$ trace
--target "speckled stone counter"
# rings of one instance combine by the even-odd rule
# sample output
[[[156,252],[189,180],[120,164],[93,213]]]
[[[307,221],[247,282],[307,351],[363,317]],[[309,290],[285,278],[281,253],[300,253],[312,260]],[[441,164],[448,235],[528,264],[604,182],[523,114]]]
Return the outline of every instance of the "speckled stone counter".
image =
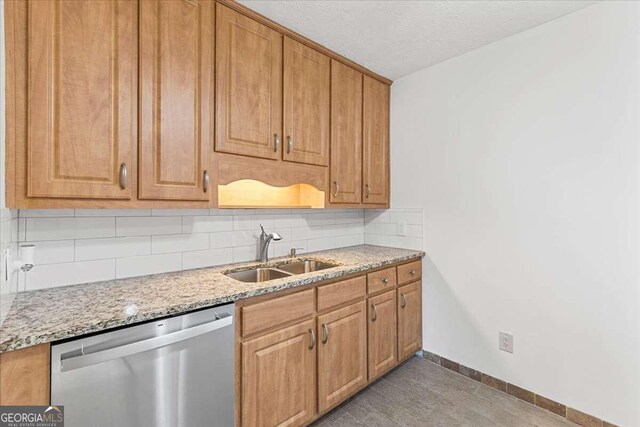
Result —
[[[288,258],[274,259],[267,263],[253,262],[178,272],[61,287],[20,293],[15,299],[11,309],[0,329],[0,353],[30,346],[88,334],[217,305],[285,289],[297,287],[382,267],[391,264],[418,259],[424,256],[425,252],[368,245],[362,245],[300,255],[299,259],[315,259],[337,264],[337,267],[315,272],[291,276],[266,282],[246,283],[234,280],[223,274],[229,271],[271,266],[292,260]]]

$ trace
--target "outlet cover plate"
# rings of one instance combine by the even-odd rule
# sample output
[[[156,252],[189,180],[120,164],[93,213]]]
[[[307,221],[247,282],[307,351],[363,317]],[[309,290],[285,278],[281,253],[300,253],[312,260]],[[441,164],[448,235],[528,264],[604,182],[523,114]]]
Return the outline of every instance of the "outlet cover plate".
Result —
[[[514,351],[514,336],[505,332],[500,332],[499,335],[499,349],[506,352],[513,353]]]

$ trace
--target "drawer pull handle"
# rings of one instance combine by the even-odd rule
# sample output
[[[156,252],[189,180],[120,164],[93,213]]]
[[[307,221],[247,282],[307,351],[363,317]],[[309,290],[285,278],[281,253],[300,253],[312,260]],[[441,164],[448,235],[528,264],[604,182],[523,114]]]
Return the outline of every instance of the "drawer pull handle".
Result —
[[[406,306],[406,295],[403,293],[401,293],[401,308],[403,308],[403,310]]]
[[[376,305],[373,304],[371,305],[372,309],[372,322],[375,322],[377,319],[377,312]]]
[[[315,346],[316,342],[316,338],[315,333],[313,330],[314,329],[309,329],[309,332],[311,336],[311,342],[308,348],[310,349],[308,350],[313,350]]]
[[[389,279],[385,277],[385,278],[382,279],[382,283],[387,284],[389,281]]]
[[[410,273],[412,276],[415,276],[416,272],[415,270],[411,270]]]
[[[120,167],[120,177],[119,175],[120,183],[120,188],[124,190],[125,189],[127,188],[128,178],[128,174],[127,167],[126,163],[122,163]]]
[[[328,328],[326,324],[322,324],[323,335],[322,339],[322,343],[325,344],[327,343],[329,336]]]

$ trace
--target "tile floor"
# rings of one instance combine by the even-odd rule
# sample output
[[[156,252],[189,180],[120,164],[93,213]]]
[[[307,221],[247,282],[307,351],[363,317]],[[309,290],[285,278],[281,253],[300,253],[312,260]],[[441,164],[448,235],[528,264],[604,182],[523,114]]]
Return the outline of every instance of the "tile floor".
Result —
[[[576,426],[565,419],[456,373],[416,356],[409,360],[315,423],[312,427],[337,427],[354,426],[381,427],[400,426],[404,427],[421,426],[471,426],[475,427],[492,426]]]

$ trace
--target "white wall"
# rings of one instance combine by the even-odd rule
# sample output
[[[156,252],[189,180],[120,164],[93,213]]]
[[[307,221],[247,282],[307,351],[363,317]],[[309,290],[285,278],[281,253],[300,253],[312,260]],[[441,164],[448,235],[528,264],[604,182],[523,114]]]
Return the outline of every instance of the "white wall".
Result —
[[[424,207],[424,248],[430,257],[425,263],[424,348],[604,419],[625,426],[640,426],[640,326],[639,227],[640,167],[639,154],[640,4],[636,2],[603,2],[400,79],[392,85],[392,204]],[[515,354],[498,351],[498,331],[515,334]]]

